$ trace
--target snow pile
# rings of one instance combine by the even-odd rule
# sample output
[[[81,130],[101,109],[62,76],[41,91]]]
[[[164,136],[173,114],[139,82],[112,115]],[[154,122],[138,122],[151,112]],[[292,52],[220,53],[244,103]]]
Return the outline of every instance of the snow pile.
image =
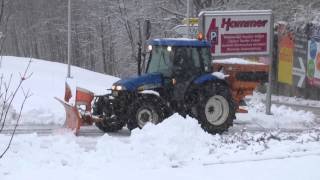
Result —
[[[228,59],[214,60],[211,62],[216,63],[232,64],[258,64],[262,65],[263,63],[256,62],[243,59],[239,58],[230,58]]]
[[[160,166],[173,167],[182,165],[188,162],[200,159],[208,154],[208,147],[214,138],[213,136],[203,131],[195,119],[189,117],[185,119],[177,114],[173,115],[158,125],[149,124],[142,129],[135,129],[132,133],[128,143],[124,147],[125,151],[120,152],[117,145],[114,145],[118,149],[113,152],[112,158],[114,158],[116,152],[117,159],[121,159],[125,158],[128,151],[130,152],[133,158],[137,158],[135,165],[138,162],[143,162],[148,167],[156,168]],[[105,139],[98,142],[98,149],[105,149],[110,146],[107,140],[111,138],[107,136],[102,138]]]
[[[24,82],[23,87],[24,91],[31,90],[32,95],[26,103],[21,121],[22,124],[34,123],[39,124],[47,124],[52,123],[59,124],[63,124],[65,117],[65,113],[61,104],[53,98],[58,97],[63,98],[67,71],[67,65],[59,63],[46,61],[42,60],[32,59],[32,61],[29,72],[33,74],[28,80]],[[71,80],[74,85],[85,88],[98,94],[106,93],[106,88],[109,88],[118,78],[98,73],[72,66],[71,69],[71,74],[73,78]],[[20,79],[19,73],[23,73],[30,59],[28,58],[24,58],[4,56],[2,60],[2,65],[0,69],[0,75],[4,74],[4,78],[8,81],[11,74],[13,75],[12,90],[16,86]],[[13,109],[18,110],[23,100],[23,93],[20,91],[13,103]]]
[[[204,132],[195,119],[189,117],[185,118],[175,114],[157,126],[149,124],[141,130],[139,129],[134,130],[129,138],[122,141],[111,136],[105,135],[98,140],[95,153],[102,154],[107,162],[118,165],[125,164],[146,169],[150,168],[155,169],[167,167],[183,167],[192,164],[208,164],[222,162],[238,162],[272,158],[274,156],[278,157],[299,156],[304,153],[313,154],[320,153],[319,132],[311,132],[302,136],[283,133],[279,131],[270,133],[264,132],[256,133],[246,132],[226,133],[222,135],[212,135]]]

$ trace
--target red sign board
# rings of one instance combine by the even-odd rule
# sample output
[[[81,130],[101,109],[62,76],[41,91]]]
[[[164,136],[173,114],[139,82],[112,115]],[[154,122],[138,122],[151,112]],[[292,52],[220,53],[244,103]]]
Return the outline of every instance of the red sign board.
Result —
[[[271,17],[272,13],[268,10],[263,10],[259,11],[205,11],[200,13],[200,21],[199,32],[205,33],[207,39],[211,44],[211,52],[213,56],[227,56],[260,55],[270,55],[271,34],[272,30],[271,28],[272,21]]]
[[[266,51],[267,47],[267,35],[264,33],[249,33],[251,34],[245,33],[247,34],[225,34],[221,36],[221,53],[229,53],[250,52],[259,52]]]

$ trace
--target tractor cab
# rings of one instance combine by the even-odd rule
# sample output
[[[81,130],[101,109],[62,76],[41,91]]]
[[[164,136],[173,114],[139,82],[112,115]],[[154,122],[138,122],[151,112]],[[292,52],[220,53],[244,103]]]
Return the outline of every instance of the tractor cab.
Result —
[[[212,69],[210,48],[210,44],[206,40],[186,39],[162,38],[164,39],[155,39],[148,41],[147,66],[144,74],[119,80],[112,86],[113,94],[120,94],[123,90],[131,92],[139,92],[145,90],[154,90],[160,93],[167,93],[166,98],[170,99],[172,98],[179,101],[183,99],[185,92],[190,84],[201,81],[201,83],[207,80],[214,79],[215,77],[211,75]],[[164,91],[159,92],[159,88]]]
[[[171,105],[178,111],[184,114],[184,107],[187,92],[192,84],[194,84],[197,79],[206,77],[211,78],[216,78],[210,74],[212,70],[210,47],[209,42],[195,39],[180,39],[166,38],[164,39],[155,39],[148,42],[148,47],[149,53],[148,64],[146,70],[146,75],[157,73],[161,75],[163,84],[162,88],[163,90],[164,98],[171,100]]]
[[[203,74],[207,72],[211,72],[211,61],[210,46],[207,41],[203,41],[192,39],[173,39],[155,39],[148,42],[148,46],[149,54],[148,63],[146,71],[147,74],[154,73],[160,73],[166,78],[176,77],[185,80]]]

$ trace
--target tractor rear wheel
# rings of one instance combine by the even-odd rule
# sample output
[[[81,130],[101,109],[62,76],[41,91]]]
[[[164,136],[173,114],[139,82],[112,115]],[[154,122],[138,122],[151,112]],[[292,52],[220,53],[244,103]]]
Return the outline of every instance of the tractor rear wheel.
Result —
[[[204,130],[212,134],[221,133],[227,130],[231,126],[233,125],[233,121],[235,118],[235,107],[233,99],[228,86],[222,83],[218,82],[214,82],[205,86],[204,91],[201,96],[200,101],[197,107],[198,116],[198,120]]]
[[[163,108],[161,108],[161,103],[158,102],[149,97],[143,97],[138,99],[131,105],[129,110],[131,117],[127,125],[129,130],[130,129],[131,130],[137,127],[142,128],[148,123],[150,123],[157,124],[161,122],[167,117],[166,112],[163,111]]]

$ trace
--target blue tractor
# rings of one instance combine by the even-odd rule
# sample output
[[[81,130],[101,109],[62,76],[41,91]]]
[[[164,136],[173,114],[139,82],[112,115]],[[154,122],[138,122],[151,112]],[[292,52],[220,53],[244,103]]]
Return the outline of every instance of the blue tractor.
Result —
[[[225,132],[232,125],[235,118],[236,104],[232,97],[228,84],[224,78],[220,76],[215,76],[212,71],[212,59],[210,51],[210,45],[206,40],[186,39],[176,39],[167,38],[163,39],[156,39],[148,41],[148,60],[147,67],[144,74],[138,76],[120,80],[114,83],[111,89],[111,94],[97,97],[94,103],[93,110],[93,115],[101,118],[102,120],[95,123],[98,128],[105,132],[114,132],[120,130],[126,125],[128,129],[143,128],[146,123],[150,122],[156,124],[160,123],[165,119],[174,113],[178,113],[184,117],[188,115],[198,120],[204,130],[212,134]]]

